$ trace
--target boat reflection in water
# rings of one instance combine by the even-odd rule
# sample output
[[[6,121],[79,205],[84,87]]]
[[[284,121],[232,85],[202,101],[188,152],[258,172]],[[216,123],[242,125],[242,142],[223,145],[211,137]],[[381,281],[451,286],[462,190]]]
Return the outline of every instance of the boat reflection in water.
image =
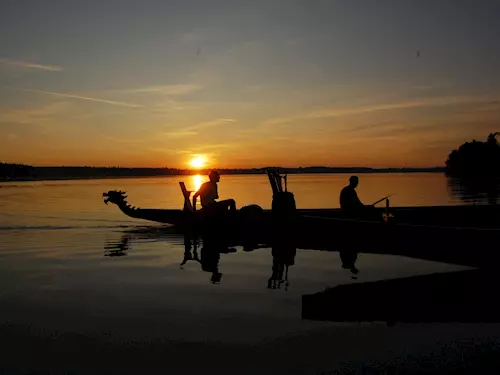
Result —
[[[355,265],[359,252],[402,256],[471,267],[482,268],[478,270],[415,277],[377,282],[342,285],[322,293],[303,296],[302,318],[306,319],[344,321],[369,321],[380,320],[389,322],[446,321],[490,321],[500,322],[500,309],[488,291],[491,285],[497,285],[500,281],[495,271],[500,255],[494,247],[499,238],[497,207],[485,206],[471,207],[428,207],[394,210],[396,217],[402,222],[357,220],[308,214],[298,215],[293,194],[281,188],[279,176],[269,175],[273,190],[272,210],[266,214],[268,225],[260,231],[250,224],[258,221],[242,221],[236,227],[231,217],[208,218],[204,216],[196,234],[185,227],[177,235],[184,236],[185,253],[181,266],[190,260],[198,261],[203,271],[211,273],[210,282],[215,283],[221,282],[220,254],[235,252],[234,246],[243,246],[247,252],[262,247],[271,248],[273,257],[270,277],[267,284],[269,289],[280,289],[283,282],[288,287],[288,269],[294,264],[297,249],[339,252],[343,268],[350,271],[356,279],[359,271]],[[123,239],[116,246],[124,252],[129,240]],[[197,237],[202,239],[201,257],[197,255]],[[121,202],[115,192],[106,198]],[[431,224],[425,224],[425,218],[430,218]]]
[[[500,322],[500,308],[491,292],[491,287],[500,284],[500,276],[485,269],[468,270],[401,278],[396,279],[340,285],[322,292],[302,296],[302,318],[308,320],[323,320],[341,322],[380,321],[389,323],[404,322]],[[183,237],[185,249],[181,265],[181,269],[189,260],[199,263],[202,271],[211,273],[210,282],[216,284],[222,281],[220,254],[227,254],[236,252],[228,238],[220,235],[208,236],[197,238],[189,234],[176,233],[167,229],[163,231],[139,231],[132,235],[128,233],[123,235],[120,241],[105,245],[105,256],[125,255],[133,240],[148,239],[171,241],[175,237],[177,242],[181,242]],[[288,280],[289,267],[295,264],[297,249],[289,239],[277,237],[272,245],[262,245],[245,251],[252,251],[265,247],[272,249],[271,277],[267,280],[267,289],[287,289],[290,284]],[[342,264],[342,268],[352,272],[352,278],[356,278],[359,272],[356,265],[359,253],[352,248],[338,248],[334,250],[333,245],[328,251],[338,251]],[[325,251],[325,247],[316,250],[313,244],[308,250]],[[424,260],[432,260],[428,252]],[[307,249],[302,242],[301,249]],[[202,250],[198,256],[199,245]]]
[[[269,289],[280,289],[283,283],[286,291],[290,285],[288,278],[289,267],[295,264],[296,247],[284,240],[282,243],[274,243],[271,251],[273,259],[272,266],[272,272],[271,276],[268,280],[267,287]]]
[[[201,262],[198,255],[198,242],[196,238],[191,235],[185,234],[184,237],[184,248],[185,248],[183,261],[181,262],[180,266],[181,270],[185,264],[189,261],[195,261],[199,263],[201,263]]]
[[[126,253],[129,248],[129,244],[130,236],[126,235],[124,235],[119,242],[111,242],[104,246],[105,252],[104,256],[114,257],[127,255],[127,253]]]

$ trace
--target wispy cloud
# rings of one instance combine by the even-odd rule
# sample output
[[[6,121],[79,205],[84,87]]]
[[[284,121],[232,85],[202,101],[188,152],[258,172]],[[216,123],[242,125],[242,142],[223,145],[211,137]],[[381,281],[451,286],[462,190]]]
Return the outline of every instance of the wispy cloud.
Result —
[[[236,122],[238,121],[236,119],[228,118],[217,118],[212,120],[204,122],[199,123],[188,127],[188,129],[193,130],[197,130],[209,128]]]
[[[441,106],[448,106],[464,104],[487,103],[492,102],[492,98],[487,96],[467,97],[469,96],[452,96],[448,97],[443,97],[423,99],[403,102],[350,108],[329,108],[317,110],[306,113],[293,116],[278,117],[269,119],[262,124],[266,126],[287,123],[299,120],[331,118],[336,117],[356,115],[382,111],[402,110],[407,109]]]
[[[207,107],[207,103],[195,102],[185,102],[173,100],[167,100],[159,103],[153,103],[149,109],[147,110],[151,113],[160,113],[160,114],[177,112],[184,111],[193,111],[200,110]]]
[[[13,108],[0,110],[0,123],[27,124],[39,124],[45,121],[52,120],[56,116],[60,115],[68,109],[68,103],[64,102],[56,102],[44,106],[28,108]]]
[[[175,96],[186,95],[203,89],[203,86],[195,84],[175,84],[171,85],[162,85],[148,86],[131,89],[117,90],[117,92],[128,94],[154,93],[169,96]]]
[[[54,96],[65,98],[81,100],[89,101],[107,104],[135,108],[142,107],[142,105],[135,104],[122,102],[103,99],[72,94],[48,91],[33,89],[16,88],[5,86],[7,88],[20,91]]]
[[[164,132],[161,134],[164,136],[175,138],[179,138],[189,136],[197,135],[198,133],[194,131],[179,129],[180,130],[175,130]]]
[[[28,69],[35,69],[49,71],[62,71],[63,69],[62,67],[58,66],[50,65],[46,65],[35,63],[24,61],[8,59],[9,58],[0,58],[0,64],[5,65]]]
[[[184,137],[188,136],[197,135],[199,130],[205,129],[209,128],[237,122],[237,120],[230,118],[217,118],[212,120],[204,122],[199,123],[185,127],[177,129],[167,131],[162,133],[163,136],[172,137]]]
[[[99,134],[100,137],[103,141],[110,142],[118,144],[137,145],[149,143],[150,141],[149,139],[135,138],[128,139],[124,138],[119,138],[115,136],[111,136],[107,134]]]

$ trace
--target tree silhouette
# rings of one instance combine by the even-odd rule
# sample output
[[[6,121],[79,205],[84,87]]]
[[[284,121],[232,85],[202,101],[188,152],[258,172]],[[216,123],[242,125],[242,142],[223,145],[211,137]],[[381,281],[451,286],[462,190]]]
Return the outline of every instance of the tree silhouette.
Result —
[[[500,177],[500,146],[496,138],[499,132],[489,134],[485,142],[476,141],[466,142],[457,149],[452,150],[447,159],[445,173],[449,176],[464,178],[474,177]]]

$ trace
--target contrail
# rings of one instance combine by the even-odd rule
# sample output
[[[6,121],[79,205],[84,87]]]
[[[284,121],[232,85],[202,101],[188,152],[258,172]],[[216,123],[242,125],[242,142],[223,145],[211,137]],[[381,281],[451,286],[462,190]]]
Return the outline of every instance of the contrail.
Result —
[[[62,93],[33,89],[16,88],[5,86],[7,88],[27,92],[42,94],[55,96],[67,98],[83,100],[96,102],[108,104],[134,108],[143,107],[140,105],[122,102],[108,100],[102,99],[83,96],[71,94]]]
[[[63,69],[62,67],[49,65],[45,65],[28,62],[25,61],[13,60],[6,58],[0,58],[0,63],[24,68],[32,69],[36,69],[50,71],[62,71]]]

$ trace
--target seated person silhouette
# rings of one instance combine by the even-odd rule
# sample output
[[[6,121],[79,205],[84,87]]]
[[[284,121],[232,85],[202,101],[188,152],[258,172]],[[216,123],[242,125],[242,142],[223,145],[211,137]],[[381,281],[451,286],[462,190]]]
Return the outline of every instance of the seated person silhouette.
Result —
[[[349,179],[349,185],[344,187],[341,192],[340,197],[340,205],[342,210],[347,216],[352,217],[362,217],[371,216],[375,213],[373,205],[364,205],[359,199],[357,193],[355,189],[359,183],[359,178],[356,176],[351,176]]]
[[[359,180],[357,176],[351,176],[349,179],[349,185],[343,188],[340,194],[340,205],[342,210],[350,214],[355,213],[359,213],[364,207],[364,206],[358,197],[355,188],[359,185]]]
[[[226,211],[235,212],[236,210],[236,205],[234,199],[230,199],[219,201],[215,200],[219,198],[218,193],[218,188],[217,184],[220,180],[220,174],[216,171],[211,171],[209,174],[209,181],[202,184],[198,191],[194,194],[193,199],[193,207],[196,211],[196,200],[199,195],[201,199],[201,204],[204,211],[210,213],[214,214],[228,212]]]

